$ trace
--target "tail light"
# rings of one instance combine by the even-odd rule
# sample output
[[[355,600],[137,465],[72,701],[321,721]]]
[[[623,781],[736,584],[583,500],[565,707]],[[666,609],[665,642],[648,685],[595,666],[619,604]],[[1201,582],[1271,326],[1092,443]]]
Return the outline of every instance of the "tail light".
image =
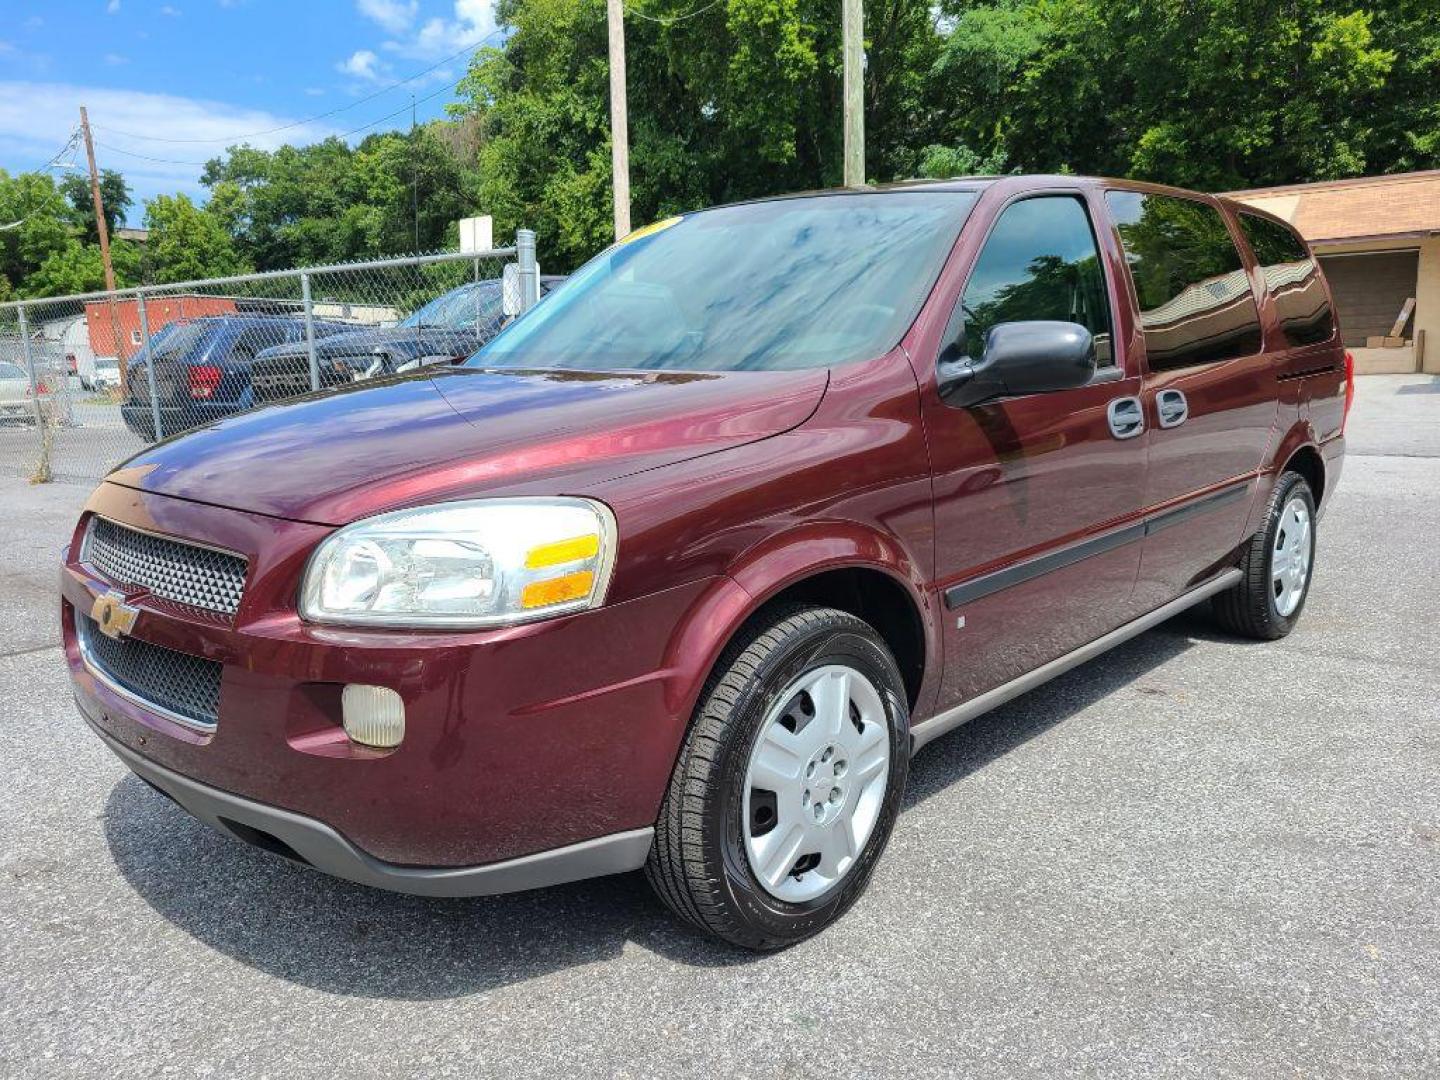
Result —
[[[50,392],[46,383],[42,380],[37,382],[34,390],[27,386],[26,391],[26,395],[31,396],[33,392],[43,396]]]
[[[1343,433],[1354,398],[1355,390],[1354,358],[1352,352],[1346,351],[1344,358],[1345,388],[1344,409],[1342,415],[1341,433]]]
[[[223,373],[219,367],[211,365],[196,365],[188,368],[188,376],[190,396],[194,399],[201,400],[209,399],[213,396],[223,377]]]

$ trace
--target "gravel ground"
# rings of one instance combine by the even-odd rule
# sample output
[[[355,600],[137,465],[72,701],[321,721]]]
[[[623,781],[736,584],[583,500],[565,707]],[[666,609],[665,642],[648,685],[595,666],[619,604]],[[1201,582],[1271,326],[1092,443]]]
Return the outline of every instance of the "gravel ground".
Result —
[[[1317,579],[1301,628],[1278,645],[1241,643],[1214,632],[1201,614],[1184,615],[934,744],[916,759],[906,809],[866,898],[829,933],[777,957],[740,956],[678,927],[632,876],[483,901],[428,901],[369,891],[290,866],[205,830],[126,773],[74,715],[55,639],[52,565],[86,490],[0,480],[0,755],[15,764],[0,796],[0,1076],[232,1075],[257,1076],[817,1074],[1207,1077],[1436,1076],[1440,1071],[1440,638],[1440,379],[1363,378],[1342,489],[1321,527]]]

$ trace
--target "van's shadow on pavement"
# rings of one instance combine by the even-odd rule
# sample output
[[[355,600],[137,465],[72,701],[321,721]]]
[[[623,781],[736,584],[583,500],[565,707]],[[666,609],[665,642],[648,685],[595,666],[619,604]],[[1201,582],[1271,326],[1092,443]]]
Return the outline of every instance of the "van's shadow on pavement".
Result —
[[[619,955],[628,942],[681,964],[704,967],[744,964],[761,958],[699,935],[668,914],[637,873],[513,895],[459,900],[435,900],[389,893],[336,880],[250,848],[196,822],[131,775],[112,788],[104,816],[107,841],[119,871],[155,911],[208,946],[271,975],[328,992],[365,997],[423,999],[465,996]],[[1199,615],[1186,614],[944,737],[914,760],[905,806],[912,807],[1111,693],[1129,686],[1211,633]]]

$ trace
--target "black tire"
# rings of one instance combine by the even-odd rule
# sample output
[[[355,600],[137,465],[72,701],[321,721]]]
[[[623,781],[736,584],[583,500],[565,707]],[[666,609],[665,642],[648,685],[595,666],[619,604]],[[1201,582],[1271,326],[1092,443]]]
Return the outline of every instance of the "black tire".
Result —
[[[724,653],[706,686],[676,765],[656,825],[656,835],[645,873],[656,893],[677,914],[700,929],[741,947],[764,951],[787,947],[814,935],[840,917],[862,893],[885,846],[898,813],[908,772],[910,745],[907,697],[896,662],[873,627],[846,612],[818,607],[798,606],[779,609],[749,630]],[[827,892],[803,904],[782,902],[763,888],[750,867],[742,834],[742,803],[751,749],[780,694],[804,672],[838,662],[860,671],[880,693],[889,729],[890,749],[886,791],[874,827],[852,866]]]
[[[1245,546],[1239,566],[1244,576],[1238,585],[1214,597],[1211,607],[1219,624],[1229,632],[1258,640],[1276,640],[1289,634],[1303,613],[1314,569],[1314,525],[1316,509],[1313,494],[1307,481],[1299,473],[1286,471],[1277,481],[1267,504],[1263,525]],[[1271,556],[1284,509],[1291,500],[1298,497],[1303,501],[1309,513],[1312,531],[1311,552],[1302,594],[1297,607],[1288,615],[1282,615],[1277,608],[1271,574]]]

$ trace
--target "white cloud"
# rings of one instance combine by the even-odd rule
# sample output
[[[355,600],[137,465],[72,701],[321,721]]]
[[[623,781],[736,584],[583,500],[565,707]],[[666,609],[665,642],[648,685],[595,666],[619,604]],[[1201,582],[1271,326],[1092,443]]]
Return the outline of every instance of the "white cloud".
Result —
[[[264,135],[244,136],[293,123],[292,117],[211,100],[52,82],[0,81],[0,157],[12,171],[40,167],[54,155],[60,139],[55,133],[72,129],[80,104],[88,106],[100,166],[122,171],[142,198],[159,192],[181,190],[203,195],[198,180],[204,160],[221,155],[229,144],[242,141],[263,149],[273,149],[284,143],[307,144],[335,133],[335,127],[311,122]],[[161,143],[135,138],[131,135],[200,140],[204,143]]]
[[[44,25],[44,19],[38,15],[32,15],[26,19],[23,25],[28,29],[38,29]]]
[[[306,87],[303,92],[306,96],[313,97],[317,97],[324,96],[326,92],[325,89],[317,87]]]
[[[418,0],[356,0],[356,6],[360,14],[374,22],[390,34],[402,34],[409,30],[418,13]]]
[[[414,35],[384,43],[386,49],[407,58],[433,61],[458,52],[469,46],[477,46],[496,29],[493,0],[454,0],[454,18],[433,17],[424,22]]]
[[[178,17],[182,14],[181,10],[169,4],[164,4],[159,10],[160,16],[173,17]]]
[[[387,67],[372,50],[363,49],[355,52],[344,61],[336,65],[336,69],[344,74],[367,81],[377,82],[382,80]]]
[[[106,13],[112,15],[118,13],[121,7],[121,0],[108,0],[106,7]]]
[[[112,52],[108,52],[103,55],[103,61],[106,65],[113,66],[119,66],[128,63],[128,58],[120,54]]]

